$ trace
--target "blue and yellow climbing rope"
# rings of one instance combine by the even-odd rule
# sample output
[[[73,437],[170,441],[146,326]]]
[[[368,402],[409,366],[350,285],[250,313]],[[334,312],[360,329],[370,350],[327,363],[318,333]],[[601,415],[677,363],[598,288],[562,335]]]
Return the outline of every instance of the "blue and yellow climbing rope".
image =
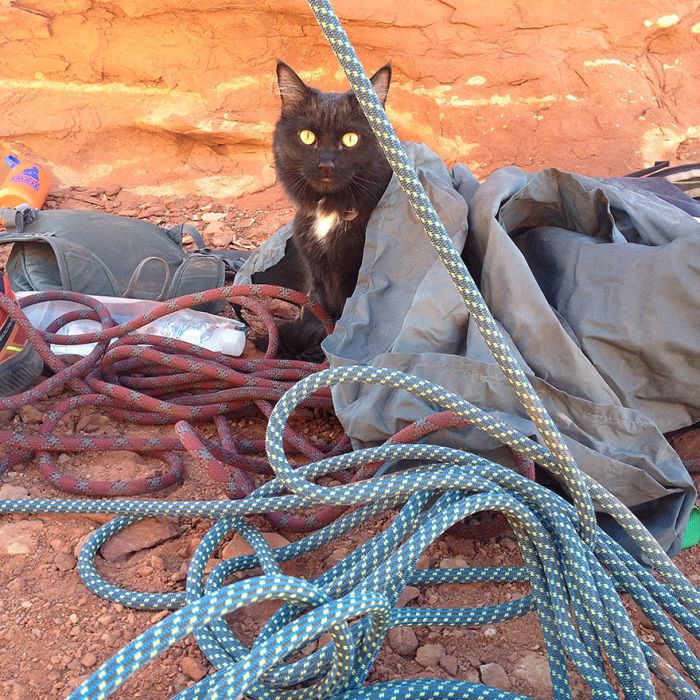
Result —
[[[469,682],[425,678],[364,685],[388,628],[410,625],[476,625],[512,619],[536,610],[550,661],[554,699],[571,698],[569,662],[598,698],[655,698],[654,675],[679,698],[699,698],[700,663],[678,628],[700,640],[700,596],[631,513],[576,466],[559,433],[502,338],[495,323],[420,184],[329,1],[308,1],[362,106],[406,194],[506,377],[542,436],[544,447],[440,386],[399,372],[370,367],[351,367],[321,371],[299,382],[277,404],[267,424],[267,452],[277,477],[243,500],[207,502],[0,500],[0,512],[110,513],[120,515],[96,531],[81,551],[78,570],[90,590],[110,600],[141,609],[171,609],[175,611],[117,653],[71,694],[71,698],[105,699],[135,672],[186,635],[192,634],[216,671],[176,697],[318,700],[386,700],[467,698],[506,699],[520,696]],[[343,382],[377,383],[418,396],[437,407],[454,411],[488,434],[537,461],[566,488],[572,503],[503,467],[467,452],[431,445],[383,445],[293,468],[285,455],[281,434],[294,408],[314,391]],[[192,557],[184,593],[156,594],[129,592],[106,582],[97,573],[92,561],[101,543],[127,525],[146,516],[206,516],[216,521]],[[451,525],[483,509],[505,512],[514,530],[525,562],[523,567],[418,570],[417,563],[424,550]],[[476,581],[529,581],[532,593],[517,601],[476,609],[394,608],[403,586]],[[358,507],[333,523],[299,541],[274,551],[242,517],[252,513],[309,508],[321,504],[350,504]],[[279,563],[311,551],[390,509],[397,513],[389,526],[313,582],[283,575]],[[255,602],[274,599],[287,603],[266,624],[251,649],[247,649],[222,620],[225,614]],[[322,487],[313,482],[320,476],[375,461],[399,458],[427,460],[420,469],[333,487]],[[673,668],[637,637],[620,597],[621,592],[637,603],[676,658],[679,669]],[[595,525],[595,508],[615,518],[652,565],[656,577]],[[204,567],[217,545],[233,530],[250,542],[254,554],[224,561],[205,579]],[[329,631],[333,641],[307,657],[289,662],[292,653]],[[228,576],[259,567],[263,573],[225,586]]]

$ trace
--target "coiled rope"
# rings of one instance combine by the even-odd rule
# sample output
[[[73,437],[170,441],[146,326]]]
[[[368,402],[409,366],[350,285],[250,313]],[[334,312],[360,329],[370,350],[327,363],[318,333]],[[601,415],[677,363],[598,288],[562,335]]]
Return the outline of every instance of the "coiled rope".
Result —
[[[535,610],[539,618],[549,659],[555,699],[571,697],[569,662],[599,698],[656,698],[653,675],[680,698],[699,698],[700,663],[678,628],[700,640],[700,596],[634,516],[608,492],[578,469],[558,432],[505,343],[420,184],[328,0],[308,0],[407,195],[495,357],[543,438],[544,447],[440,386],[400,372],[368,367],[326,369],[301,379],[278,400],[269,417],[266,440],[267,455],[276,477],[239,501],[188,502],[25,499],[0,502],[0,512],[110,513],[119,515],[96,531],[81,551],[78,570],[89,588],[100,596],[137,608],[174,609],[173,613],[119,651],[72,693],[70,698],[105,698],[151,659],[191,633],[216,671],[180,694],[176,698],[375,699],[513,698],[518,696],[474,683],[423,678],[363,686],[388,628],[411,625],[474,625],[509,620]],[[566,489],[571,503],[519,474],[475,455],[443,446],[391,444],[325,457],[297,469],[289,463],[284,437],[287,420],[295,408],[316,393],[341,382],[377,383],[410,393],[465,420],[548,470]],[[92,561],[101,543],[130,523],[150,515],[207,516],[215,521],[191,559],[185,593],[151,594],[125,591],[99,578]],[[416,563],[429,544],[455,523],[483,510],[502,512],[509,520],[523,555],[524,567],[469,568],[419,570]],[[394,608],[405,585],[527,580],[533,592],[517,601],[480,608]],[[284,576],[279,563],[315,549],[386,511],[396,513],[390,525],[314,581]],[[262,536],[244,519],[245,515],[320,507],[354,506],[341,517],[302,539],[273,552]],[[268,621],[250,650],[246,648],[223,621],[223,615],[257,601],[279,599],[287,603]],[[321,476],[395,458],[427,460],[429,466],[326,488],[314,482]],[[619,594],[631,598],[651,622],[678,662],[676,670],[637,637]],[[595,508],[614,517],[651,563],[652,570],[645,569],[595,524]],[[223,561],[205,580],[204,567],[217,544],[232,531],[242,534],[255,553]],[[328,630],[333,641],[306,658],[289,660],[293,653]],[[226,585],[227,578],[259,567],[263,573]]]

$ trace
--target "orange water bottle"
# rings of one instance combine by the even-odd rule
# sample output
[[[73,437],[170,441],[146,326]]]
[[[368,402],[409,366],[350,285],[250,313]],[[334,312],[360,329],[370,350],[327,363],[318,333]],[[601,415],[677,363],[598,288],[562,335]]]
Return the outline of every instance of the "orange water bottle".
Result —
[[[8,155],[5,160],[10,169],[0,188],[0,207],[14,207],[20,204],[25,203],[36,209],[40,209],[46,199],[50,186],[50,174],[45,168],[38,164],[31,162],[21,162],[15,155]]]

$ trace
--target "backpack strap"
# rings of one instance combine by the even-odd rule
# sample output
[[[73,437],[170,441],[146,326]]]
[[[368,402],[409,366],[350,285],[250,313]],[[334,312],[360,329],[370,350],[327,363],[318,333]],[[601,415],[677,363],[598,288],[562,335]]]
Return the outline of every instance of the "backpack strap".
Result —
[[[27,225],[36,219],[38,213],[38,209],[32,209],[28,204],[21,204],[14,208],[4,208],[0,209],[0,215],[6,232],[11,233],[13,232],[22,233]]]
[[[197,229],[193,226],[189,224],[183,223],[167,229],[167,233],[171,239],[175,241],[178,245],[182,245],[182,239],[184,234],[186,233],[192,237],[198,247],[198,251],[206,251],[207,249],[203,238]]]

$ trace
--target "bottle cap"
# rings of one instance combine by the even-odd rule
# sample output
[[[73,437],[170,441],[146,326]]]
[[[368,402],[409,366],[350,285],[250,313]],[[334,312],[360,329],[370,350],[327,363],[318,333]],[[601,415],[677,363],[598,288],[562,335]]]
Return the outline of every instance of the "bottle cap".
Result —
[[[231,356],[240,356],[245,348],[246,336],[244,332],[236,330],[228,330],[228,329],[221,333],[220,340],[221,353]]]

